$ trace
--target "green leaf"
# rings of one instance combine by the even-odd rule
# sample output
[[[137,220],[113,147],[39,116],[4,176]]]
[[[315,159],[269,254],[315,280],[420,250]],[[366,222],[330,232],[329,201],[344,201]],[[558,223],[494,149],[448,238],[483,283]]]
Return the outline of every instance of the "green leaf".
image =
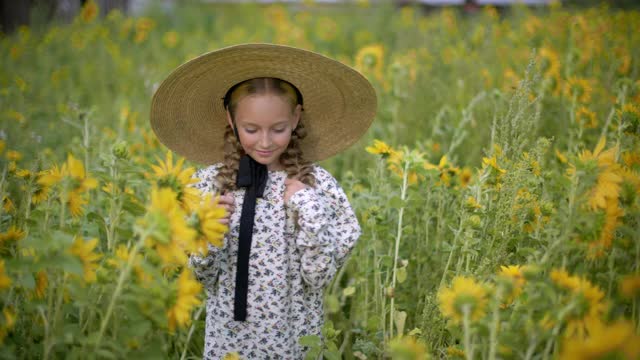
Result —
[[[398,196],[393,196],[388,202],[388,207],[391,208],[399,209],[399,208],[403,207],[404,203],[400,197]]]
[[[406,280],[407,276],[407,272],[406,267],[400,267],[402,268],[398,268],[396,274],[396,278],[398,282],[398,283],[402,283]]]
[[[317,349],[321,347],[322,346],[322,342],[319,336],[315,335],[307,335],[309,336],[304,336],[299,338],[299,344],[303,346],[307,346],[313,349]]]
[[[356,290],[354,286],[351,286],[344,289],[343,290],[343,296],[348,297],[353,295],[354,293],[355,295]]]
[[[325,301],[325,305],[328,314],[332,314],[337,313],[340,309],[340,304],[339,300],[336,295],[332,294],[331,294],[326,297]]]

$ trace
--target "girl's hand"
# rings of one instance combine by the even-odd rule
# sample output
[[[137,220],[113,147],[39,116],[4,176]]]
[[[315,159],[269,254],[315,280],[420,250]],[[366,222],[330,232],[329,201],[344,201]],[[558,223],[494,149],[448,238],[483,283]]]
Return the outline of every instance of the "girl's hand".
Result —
[[[221,195],[212,201],[216,201],[217,200],[219,206],[225,207],[226,213],[225,217],[219,220],[219,222],[225,225],[229,225],[230,219],[230,217],[234,210],[234,200],[233,196],[226,194],[225,195]]]
[[[284,201],[286,205],[288,203],[290,198],[298,191],[303,189],[308,188],[308,186],[304,184],[297,179],[293,178],[288,178],[285,180],[285,184]]]

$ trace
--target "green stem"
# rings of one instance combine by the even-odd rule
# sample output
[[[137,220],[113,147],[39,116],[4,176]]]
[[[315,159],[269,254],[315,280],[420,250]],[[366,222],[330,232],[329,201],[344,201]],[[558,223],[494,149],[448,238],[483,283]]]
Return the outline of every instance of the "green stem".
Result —
[[[195,321],[190,327],[185,344],[184,349],[180,358],[180,360],[184,360],[186,356],[187,351],[190,340],[195,329]],[[202,312],[206,307],[205,305],[201,305],[198,310],[193,320],[197,321],[199,318]]]
[[[464,343],[464,349],[466,360],[473,360],[473,350],[471,345],[470,336],[471,338],[470,329],[470,318],[469,320],[470,312],[470,308],[468,304],[467,304],[462,307],[463,313]]]
[[[110,302],[105,315],[102,321],[95,345],[95,349],[98,349],[103,335],[109,322],[112,313],[117,299],[122,291],[124,283],[130,272],[138,252],[142,246],[150,231],[141,233],[139,239],[129,255],[129,257],[126,266],[120,274],[117,285]]]
[[[503,291],[503,287],[499,286],[496,291],[495,301],[493,305],[493,317],[491,326],[490,331],[490,339],[489,360],[496,360],[496,351],[498,342],[497,337],[499,321],[499,309],[501,301]]]
[[[392,283],[393,295],[391,298],[390,310],[389,329],[389,339],[393,339],[393,325],[395,310],[395,290],[396,284],[397,266],[398,258],[400,241],[402,236],[403,220],[404,208],[405,210],[404,204],[408,182],[408,174],[409,162],[405,160],[405,164],[403,174],[403,182],[401,190],[401,195],[402,205],[399,212],[398,224],[395,242],[394,257],[394,264],[393,268]]]

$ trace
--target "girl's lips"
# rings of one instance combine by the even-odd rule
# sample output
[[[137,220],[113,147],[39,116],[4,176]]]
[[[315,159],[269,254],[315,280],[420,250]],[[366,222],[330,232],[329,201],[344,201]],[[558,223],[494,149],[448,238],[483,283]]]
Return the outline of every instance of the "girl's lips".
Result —
[[[271,155],[273,151],[264,151],[256,150],[257,153],[262,156],[267,156]]]

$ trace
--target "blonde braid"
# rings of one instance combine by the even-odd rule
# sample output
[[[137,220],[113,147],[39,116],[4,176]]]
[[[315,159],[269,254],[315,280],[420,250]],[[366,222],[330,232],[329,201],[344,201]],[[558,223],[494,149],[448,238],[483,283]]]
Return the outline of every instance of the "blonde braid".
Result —
[[[315,185],[315,178],[313,174],[313,167],[311,163],[305,160],[304,160],[302,151],[300,147],[300,141],[306,137],[307,133],[302,121],[301,119],[291,136],[291,139],[286,150],[281,154],[280,159],[281,164],[284,166],[289,178],[296,178],[303,183],[312,187]]]
[[[219,185],[219,191],[223,193],[237,189],[236,184],[236,177],[239,166],[240,158],[244,155],[244,151],[241,145],[237,139],[232,128],[227,124],[224,135],[224,158],[220,169],[217,176],[217,181]]]

